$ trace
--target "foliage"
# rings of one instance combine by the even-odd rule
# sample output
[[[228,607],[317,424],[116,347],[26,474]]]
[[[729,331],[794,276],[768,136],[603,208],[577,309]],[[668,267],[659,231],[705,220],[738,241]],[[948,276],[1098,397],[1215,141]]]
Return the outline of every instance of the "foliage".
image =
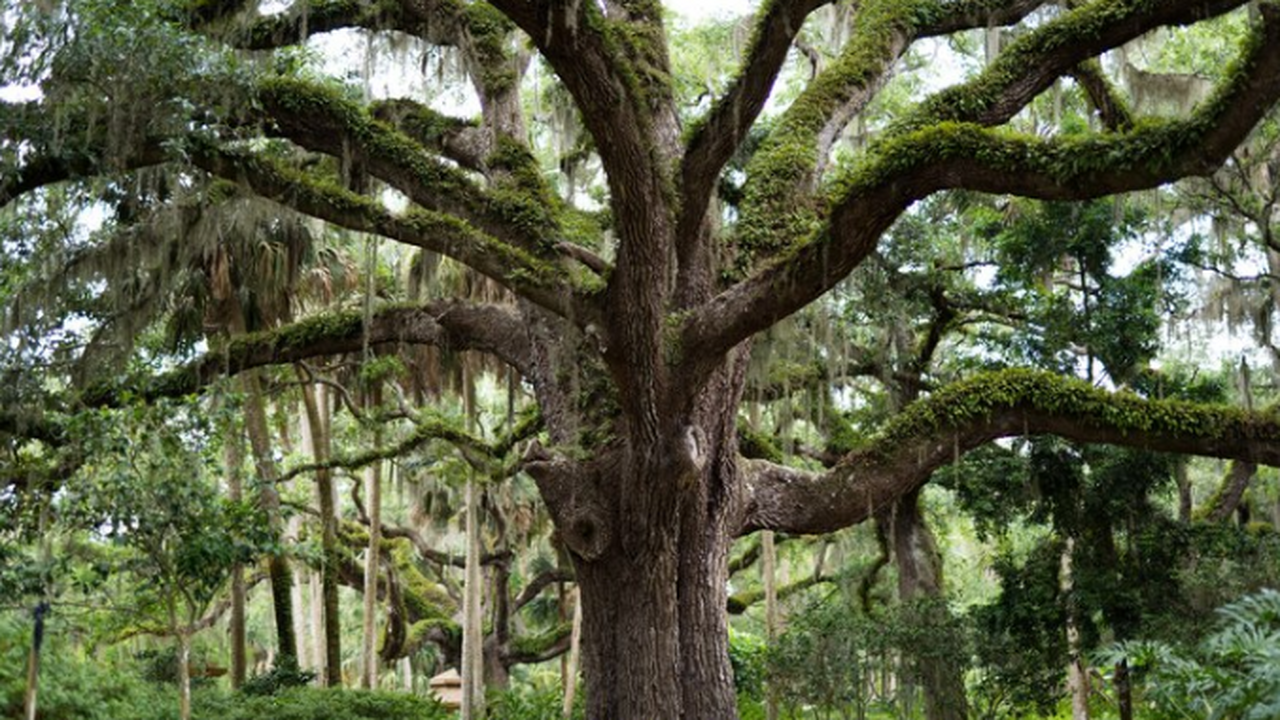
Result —
[[[173,717],[172,691],[144,681],[134,668],[116,666],[86,657],[66,631],[67,622],[56,613],[47,621],[43,646],[38,700],[41,720],[117,720],[124,717],[145,720]],[[28,653],[30,647],[32,622],[28,614],[6,612],[0,615],[0,717],[17,718],[22,716]]]
[[[506,720],[560,720],[564,719],[562,691],[558,684],[540,684],[535,682],[515,686],[510,689],[490,691],[487,695],[486,710],[488,717]],[[580,690],[576,696],[571,720],[582,720],[585,716],[585,706],[583,702],[583,694]]]
[[[265,673],[255,675],[247,679],[241,689],[242,694],[253,696],[268,696],[275,695],[292,688],[302,687],[311,683],[315,678],[315,673],[300,669],[294,659],[290,657],[283,662],[277,664]]]
[[[1280,592],[1268,589],[1243,597],[1219,609],[1219,628],[1197,646],[1179,646],[1153,641],[1138,641],[1116,644],[1099,653],[1101,661],[1113,663],[1126,659],[1134,666],[1152,709],[1151,718],[1208,718],[1212,720],[1266,720],[1280,716]]]
[[[729,656],[734,678],[735,688],[739,695],[758,700],[763,694],[767,670],[768,649],[764,639],[753,635],[730,629]]]
[[[856,708],[861,714],[875,706],[895,702],[893,691],[875,682],[886,669],[908,680],[917,675],[924,661],[941,661],[963,669],[970,664],[971,641],[961,620],[953,615],[942,600],[930,598],[893,606],[869,615],[839,597],[816,601],[788,619],[788,628],[766,654],[766,678],[785,706],[814,706],[845,714]]]
[[[435,701],[404,693],[381,691],[353,691],[338,689],[293,688],[271,695],[252,695],[216,693],[197,694],[193,716],[198,720],[260,720],[267,717],[276,720],[446,720],[453,717],[453,713],[446,711]]]

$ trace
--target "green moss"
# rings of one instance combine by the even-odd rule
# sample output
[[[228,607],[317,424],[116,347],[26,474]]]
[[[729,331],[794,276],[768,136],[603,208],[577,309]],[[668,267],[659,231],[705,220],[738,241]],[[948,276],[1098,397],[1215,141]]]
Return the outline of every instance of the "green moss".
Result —
[[[857,23],[843,53],[811,83],[789,109],[749,165],[738,242],[743,253],[738,270],[743,273],[760,260],[812,235],[820,225],[819,205],[796,204],[797,190],[805,190],[817,166],[818,137],[836,111],[883,75],[886,66],[894,60],[894,37],[911,31],[920,7],[928,3],[876,0],[860,6]]]
[[[479,127],[476,123],[440,113],[416,102],[399,100],[388,100],[375,103],[371,107],[372,117],[394,125],[414,140],[426,146],[437,146],[442,139],[465,129]]]
[[[463,11],[469,32],[469,37],[477,59],[482,67],[481,84],[491,94],[500,93],[514,88],[518,80],[515,64],[510,57],[508,50],[508,39],[515,29],[514,24],[496,8],[485,2],[466,3]]]
[[[784,461],[781,449],[774,443],[773,439],[764,433],[753,429],[746,423],[740,421],[737,426],[737,436],[740,453],[747,458],[761,459],[780,464]]]
[[[883,453],[892,453],[905,442],[984,419],[997,411],[1018,407],[1051,415],[1068,417],[1123,433],[1142,433],[1207,437],[1247,437],[1272,440],[1280,439],[1274,423],[1236,408],[1208,406],[1173,400],[1147,400],[1128,392],[1110,393],[1082,381],[1036,370],[1012,369],[990,373],[984,373],[951,385],[910,406],[892,419],[874,443]]]
[[[511,640],[511,649],[514,654],[524,656],[539,656],[549,651],[571,633],[573,627],[568,623],[561,623],[555,626],[535,635],[518,636]]]
[[[406,172],[424,188],[430,188],[432,192],[459,198],[474,208],[480,202],[465,175],[459,170],[431,158],[422,146],[394,128],[373,118],[362,105],[344,96],[341,89],[290,78],[277,77],[265,80],[259,85],[259,92],[265,104],[286,110],[291,115],[290,122],[316,123],[315,130],[324,131],[330,127],[344,134],[360,146],[372,162],[382,162]]]

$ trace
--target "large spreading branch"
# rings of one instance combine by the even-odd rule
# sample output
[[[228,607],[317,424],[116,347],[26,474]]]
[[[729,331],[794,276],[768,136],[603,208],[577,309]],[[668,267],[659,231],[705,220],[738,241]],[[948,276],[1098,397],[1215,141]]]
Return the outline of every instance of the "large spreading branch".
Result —
[[[1012,370],[975,376],[914,403],[891,421],[882,435],[864,449],[849,454],[829,472],[817,474],[762,461],[747,461],[750,498],[739,532],[769,529],[792,533],[824,533],[859,523],[926,482],[935,470],[958,459],[965,452],[1001,437],[1051,434],[1081,442],[1121,445],[1155,451],[1235,459],[1274,465],[1280,464],[1280,420],[1275,415],[1168,400],[1147,400],[1127,392],[1109,393],[1078,380],[1030,370]]]
[[[279,78],[263,83],[258,94],[273,126],[268,130],[279,133],[303,148],[338,158],[342,162],[357,166],[401,192],[419,206],[459,217],[483,232],[532,254],[543,252],[553,243],[555,225],[544,204],[537,198],[521,193],[492,194],[483,190],[462,171],[434,157],[421,144],[387,124],[374,120],[361,105],[342,96],[338,90],[307,81]]]
[[[366,345],[373,347],[386,344],[426,344],[458,350],[474,350],[491,353],[523,372],[528,371],[531,352],[525,325],[514,307],[446,300],[413,307],[392,307],[373,313],[367,328],[361,310],[318,315],[278,329],[239,336],[191,363],[128,389],[132,397],[147,400],[195,393],[219,378],[263,366],[297,362],[310,358],[358,352]],[[119,404],[121,388],[111,384],[88,389],[81,398],[83,405],[96,406]]]
[[[942,189],[958,188],[1055,200],[1082,200],[1153,187],[1190,175],[1205,175],[1222,163],[1280,97],[1280,9],[1271,3],[1262,6],[1264,21],[1246,42],[1240,58],[1214,95],[1187,119],[1141,122],[1133,131],[1043,139],[969,123],[939,122],[889,137],[874,147],[864,162],[835,186],[830,219],[821,233],[757,274],[720,294],[689,315],[683,330],[683,348],[697,349],[685,358],[693,369],[814,300],[846,276],[874,249],[881,235],[910,204]],[[1065,70],[1078,65],[1080,58],[1072,57]]]
[[[394,213],[379,201],[313,178],[261,154],[208,148],[193,151],[191,158],[196,165],[217,176],[242,183],[257,194],[303,213],[351,230],[376,234],[451,257],[524,297],[560,315],[587,323],[598,316],[593,301],[585,291],[573,292],[573,279],[557,265],[537,258],[518,247],[494,238],[452,215],[414,207],[401,214]]]

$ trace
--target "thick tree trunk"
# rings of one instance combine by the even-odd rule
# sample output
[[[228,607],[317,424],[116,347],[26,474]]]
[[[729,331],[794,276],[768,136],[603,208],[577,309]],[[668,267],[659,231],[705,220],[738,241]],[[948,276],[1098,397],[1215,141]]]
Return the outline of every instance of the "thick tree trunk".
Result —
[[[635,720],[664,717],[679,720],[728,720],[737,716],[727,644],[727,556],[731,535],[724,520],[736,503],[733,463],[716,463],[707,483],[680,484],[686,495],[649,498],[650,504],[619,504],[615,522],[595,529],[560,518],[561,529],[573,549],[582,605],[582,665],[587,691],[587,716],[595,720]],[[628,486],[631,468],[611,467],[605,479],[616,487]]]
[[[921,491],[917,490],[901,498],[896,505],[892,526],[895,554],[899,571],[899,595],[901,603],[909,603],[919,600],[931,600],[924,609],[930,613],[947,613],[946,607],[941,602],[943,596],[942,561],[932,534],[926,524],[919,505]],[[947,659],[928,655],[926,650],[925,656],[919,659],[919,681],[923,687],[925,698],[925,715],[930,720],[963,720],[968,714],[963,674],[963,666]],[[947,618],[922,618],[944,622]]]

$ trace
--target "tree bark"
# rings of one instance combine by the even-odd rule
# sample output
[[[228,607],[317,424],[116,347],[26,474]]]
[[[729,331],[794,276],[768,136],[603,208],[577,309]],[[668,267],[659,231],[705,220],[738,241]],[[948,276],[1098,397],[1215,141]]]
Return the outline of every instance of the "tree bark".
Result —
[[[569,594],[574,607],[573,612],[570,648],[562,668],[564,688],[564,694],[562,708],[562,716],[567,719],[571,717],[576,698],[578,669],[580,660],[581,648],[582,618],[582,605],[579,593],[575,587]]]
[[[231,649],[230,683],[233,689],[237,689],[243,685],[247,676],[246,625],[245,607],[246,603],[246,586],[243,564],[237,563],[231,568],[229,629]],[[227,474],[228,498],[233,502],[240,502],[243,498],[243,477],[242,470],[243,450],[243,431],[232,421],[226,429],[224,453]]]
[[[921,489],[916,489],[896,502],[892,523],[895,553],[899,571],[899,599],[904,605],[919,600],[931,601],[923,608],[928,614],[947,613],[943,600],[942,561],[933,536],[920,510]],[[920,680],[925,694],[925,715],[930,720],[964,720],[968,714],[962,664],[940,657],[931,656],[926,648],[923,657],[919,658]],[[921,618],[942,623],[949,619],[944,617]]]
[[[246,428],[260,481],[258,503],[264,511],[273,534],[277,537],[283,537],[280,498],[275,483],[279,473],[272,455],[270,436],[259,378],[255,371],[242,375],[242,384],[245,394],[244,412]],[[277,666],[298,663],[297,640],[294,634],[291,591],[292,579],[288,562],[282,553],[277,552],[269,555],[268,568],[273,604],[273,612],[277,635],[278,654],[276,660]]]
[[[188,628],[177,628],[176,633],[179,697],[179,716],[181,720],[190,720],[192,711],[191,696],[190,651],[190,632]]]
[[[775,643],[780,632],[778,598],[776,580],[776,554],[774,531],[762,531],[761,537],[762,547],[762,570],[765,598],[766,638],[770,646]],[[778,720],[779,714],[778,692],[771,682],[766,689],[765,707],[767,720]]]
[[[1068,672],[1068,687],[1071,700],[1073,720],[1089,720],[1088,696],[1089,692],[1089,681],[1081,643],[1077,604],[1074,597],[1073,555],[1075,543],[1075,538],[1068,536],[1065,541],[1061,557],[1061,566],[1060,579],[1062,592],[1066,605],[1066,625],[1065,629],[1069,661]]]
[[[484,703],[482,603],[483,584],[480,562],[480,541],[478,505],[480,493],[475,480],[470,478],[466,487],[465,531],[466,537],[466,560],[464,589],[462,670],[463,698],[461,713],[462,720],[477,720],[484,716]]]
[[[338,570],[340,561],[337,544],[337,523],[335,493],[332,471],[321,468],[315,475],[321,526],[322,565],[321,570],[322,619],[324,644],[320,678],[322,686],[330,687],[342,685],[341,660],[341,625]],[[302,391],[315,462],[322,463],[329,459],[331,446],[329,403],[320,401],[325,396],[314,384],[303,382]]]
[[[374,462],[367,467],[365,473],[365,497],[369,519],[369,541],[366,552],[363,599],[362,669],[361,686],[366,689],[377,688],[378,680],[377,626],[376,620],[377,608],[377,593],[380,564],[381,522],[381,462]],[[375,433],[374,447],[379,444]]]
[[[1115,688],[1119,720],[1133,720],[1133,707],[1132,686],[1129,667],[1126,660],[1121,660],[1115,667]]]

